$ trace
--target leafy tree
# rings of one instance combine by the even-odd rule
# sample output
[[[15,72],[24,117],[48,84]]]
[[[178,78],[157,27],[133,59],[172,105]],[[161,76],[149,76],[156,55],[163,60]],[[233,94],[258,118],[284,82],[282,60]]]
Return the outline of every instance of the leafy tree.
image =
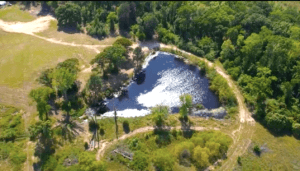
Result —
[[[107,61],[109,64],[109,66],[113,66],[113,69],[117,69],[118,65],[125,61],[126,48],[121,45],[117,44],[106,48],[100,53],[99,53],[91,63],[97,62],[103,69],[104,67],[104,65]]]
[[[181,104],[180,110],[179,112],[182,118],[187,118],[188,114],[191,114],[192,110],[193,100],[191,95],[189,94],[184,94],[180,96],[180,100]]]
[[[103,37],[107,35],[107,32],[105,28],[105,24],[103,22],[99,21],[99,18],[95,17],[93,21],[87,26],[87,30],[88,34],[92,36],[96,36]]]
[[[292,126],[291,118],[290,120],[289,118],[285,116],[280,114],[275,113],[273,114],[267,114],[265,119],[268,126],[270,128],[278,132],[282,131],[283,130],[291,130]]]
[[[118,9],[119,26],[119,28],[125,30],[129,30],[130,26],[130,6],[128,2],[124,2],[126,3],[122,3]]]
[[[113,44],[113,45],[117,45],[118,44],[124,46],[126,48],[127,48],[132,45],[132,43],[129,39],[125,38],[121,37],[123,38],[118,38]]]
[[[193,155],[193,159],[195,162],[196,166],[200,168],[204,168],[208,166],[209,166],[209,149],[205,148],[200,148],[202,147],[198,146],[194,148]]]
[[[69,88],[71,88],[74,83],[74,82],[76,79],[77,75],[71,72],[69,69],[65,68],[57,68],[59,69],[55,69],[51,76],[52,78],[52,85],[56,92],[57,95],[58,91],[62,91],[65,98],[66,100],[67,98],[67,93],[66,93]]]
[[[115,12],[110,12],[107,17],[107,23],[109,23],[110,29],[111,32],[115,32],[115,23],[117,20],[117,16]]]
[[[134,49],[133,56],[133,60],[134,60],[136,64],[136,68],[137,68],[141,65],[145,55],[144,54],[141,48],[142,47],[137,47]]]
[[[37,104],[37,109],[39,113],[39,116],[40,120],[44,120],[44,116],[47,121],[48,119],[48,114],[51,108],[51,107],[48,103],[48,101],[50,97],[50,95],[54,92],[53,89],[52,89],[48,87],[39,87],[39,88],[31,90],[30,94],[29,95]]]
[[[90,94],[91,94],[92,102],[92,103],[96,103],[99,98],[101,94],[100,93],[103,86],[102,80],[100,76],[96,74],[92,74],[90,78],[87,83],[87,88]]]
[[[49,69],[47,69],[43,71],[42,72],[39,78],[38,77],[38,82],[46,86],[51,87],[52,85],[51,73],[53,72],[53,68]]]
[[[61,26],[65,26],[76,27],[78,23],[79,25],[81,22],[81,11],[80,6],[71,2],[68,2],[63,5],[60,5],[57,9],[56,7],[55,14],[56,16],[58,21],[58,25]]]
[[[158,24],[158,20],[156,18],[152,13],[146,13],[145,15],[144,13],[143,20],[144,32],[146,36],[146,39],[152,39],[153,33],[154,35],[154,30],[155,30]]]
[[[292,127],[292,130],[295,136],[299,137],[300,135],[300,124],[298,123],[294,123]]]
[[[152,118],[155,123],[157,127],[162,127],[165,123],[165,121],[168,117],[168,108],[167,106],[163,106],[159,105],[155,107],[154,106],[151,110],[152,116]]]
[[[300,27],[296,26],[292,26],[292,28],[291,26],[289,30],[290,38],[291,38],[295,40],[300,40]]]
[[[227,59],[232,60],[234,58],[235,48],[232,44],[231,40],[229,39],[225,41],[224,41],[221,48],[222,48],[222,50],[220,54],[222,60],[226,60]]]

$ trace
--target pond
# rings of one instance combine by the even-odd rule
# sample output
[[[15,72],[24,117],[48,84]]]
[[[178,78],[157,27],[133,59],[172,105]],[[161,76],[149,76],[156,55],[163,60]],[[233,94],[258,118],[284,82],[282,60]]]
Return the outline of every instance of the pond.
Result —
[[[156,54],[148,56],[145,61],[142,71],[136,75],[132,82],[121,92],[119,96],[110,99],[106,99],[103,104],[105,105],[106,111],[102,116],[106,116],[110,117],[113,116],[113,108],[115,107],[117,111],[117,115],[121,117],[129,117],[142,116],[150,114],[150,108],[160,104],[169,106],[172,113],[177,113],[179,110],[180,102],[179,97],[181,94],[188,93],[193,96],[193,103],[201,103],[206,109],[218,108],[220,105],[218,98],[209,88],[209,80],[203,75],[202,75],[197,67],[185,64],[181,59],[177,58],[173,55],[163,52],[156,52]]]

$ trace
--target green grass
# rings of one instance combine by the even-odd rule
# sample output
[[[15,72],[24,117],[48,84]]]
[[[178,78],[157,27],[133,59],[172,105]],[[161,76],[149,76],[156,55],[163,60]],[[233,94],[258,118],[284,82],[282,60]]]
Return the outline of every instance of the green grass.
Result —
[[[256,123],[254,135],[252,139],[252,143],[245,154],[241,156],[241,160],[242,166],[236,165],[236,170],[251,171],[249,170],[263,171],[268,170],[277,171],[281,171],[285,170],[289,171],[294,170],[300,170],[300,141],[291,136],[274,137],[269,131],[260,124]],[[253,148],[256,144],[260,146],[265,146],[269,149],[267,153],[262,151],[260,157],[253,153]]]
[[[28,139],[24,133],[25,128],[24,121],[22,117],[22,113],[20,113],[19,109],[13,107],[0,105],[0,136],[3,136],[6,131],[10,130],[15,132],[16,133],[16,137],[15,141],[10,141],[6,142],[0,140],[0,165],[2,170],[18,170],[22,169],[23,164],[26,160],[23,159],[27,156],[25,152],[26,148],[26,144],[28,141]]]
[[[162,145],[163,146],[157,144],[156,140],[158,136],[151,131],[151,132],[144,133],[138,134],[135,136],[127,139],[123,141],[120,141],[116,144],[112,146],[106,151],[105,156],[111,156],[110,159],[111,158],[115,159],[112,161],[108,161],[109,169],[107,170],[112,170],[116,168],[123,168],[128,163],[126,162],[130,163],[129,159],[125,159],[123,160],[127,163],[125,164],[119,163],[119,159],[114,157],[113,158],[110,154],[111,151],[118,147],[121,147],[127,149],[133,153],[138,150],[142,151],[147,155],[150,160],[154,157],[153,155],[155,151],[160,149],[164,149],[175,158],[176,161],[174,166],[174,170],[192,170],[196,171],[197,170],[195,166],[191,164],[191,167],[187,167],[179,164],[179,161],[176,156],[176,148],[177,150],[179,144],[183,142],[188,142],[190,138],[186,138],[179,132],[176,133],[177,136],[175,138],[172,134],[171,136],[171,140],[168,144]],[[230,137],[218,131],[206,131],[202,132],[197,132],[193,133],[192,137],[207,137],[214,136],[219,138],[221,136],[225,138],[225,139],[229,146],[232,142]],[[138,142],[136,147],[130,147],[130,145],[133,140],[138,140]],[[154,170],[154,168],[152,164],[150,164],[149,168],[150,170]],[[212,141],[220,141],[216,139]],[[124,170],[126,170],[125,167]],[[113,165],[115,166],[110,166]]]
[[[6,21],[13,22],[17,21],[26,22],[32,21],[37,18],[31,15],[27,12],[20,10],[19,6],[18,5],[14,5],[9,7],[7,6],[5,7],[0,9],[0,19]]]
[[[24,82],[33,82],[37,77],[39,72],[46,68],[53,67],[59,62],[63,61],[69,58],[77,58],[81,61],[80,57],[88,60],[88,61],[94,57],[96,53],[83,47],[75,47],[67,46],[51,43],[41,39],[33,37],[29,35],[14,33],[7,33],[0,30],[0,45],[1,49],[0,60],[0,85],[5,85],[11,87],[21,87]]]
[[[57,31],[58,27],[57,24],[57,20],[51,20],[49,26],[50,27],[46,30],[35,34],[37,34],[37,35],[49,38],[53,38],[57,40],[61,40],[62,41],[71,43],[73,42],[76,44],[98,45],[112,45],[115,40],[120,37],[113,37],[107,38],[103,40],[99,40],[95,39],[88,35],[81,33],[79,33],[69,34],[62,31]]]

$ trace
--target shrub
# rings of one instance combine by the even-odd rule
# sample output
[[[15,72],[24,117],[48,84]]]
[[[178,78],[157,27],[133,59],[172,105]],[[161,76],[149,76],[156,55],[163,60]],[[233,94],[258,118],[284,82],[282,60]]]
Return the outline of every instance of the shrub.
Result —
[[[260,154],[261,150],[259,146],[257,145],[255,145],[253,149],[255,153]]]
[[[292,126],[292,120],[291,120],[287,117],[284,115],[279,114],[275,113],[269,113],[271,114],[267,114],[267,116],[265,118],[267,124],[269,128],[273,129],[275,131],[279,132],[283,130],[291,130]]]
[[[11,152],[9,157],[11,162],[15,164],[15,165],[19,165],[25,162],[27,158],[25,153],[20,149],[21,150],[15,150]]]
[[[164,149],[160,149],[156,151],[155,151],[153,159],[152,158],[154,166],[161,171],[172,171],[174,167],[175,161],[174,157],[167,151],[163,150]]]
[[[128,40],[130,39],[125,38],[121,37],[123,38],[119,38],[112,44],[114,45],[119,44],[127,48],[128,47],[132,45],[132,41]]]
[[[85,149],[87,150],[88,148],[88,143],[86,141],[84,144]]]
[[[132,168],[134,169],[132,170],[141,171],[146,170],[146,169],[149,165],[149,157],[144,153],[140,151],[136,151],[134,154],[132,162],[130,163],[131,167]]]
[[[176,146],[174,152],[175,150],[175,154],[178,159],[182,158],[181,157],[181,155],[184,150],[188,150],[189,153],[193,151],[194,147],[194,144],[193,143],[189,141],[184,141],[186,142],[183,142],[179,144]]]
[[[201,104],[197,104],[196,107],[198,109],[204,109],[204,106]]]
[[[292,127],[293,134],[297,137],[300,137],[300,123],[294,123]]]
[[[209,166],[209,150],[206,148],[202,148],[199,146],[198,146],[194,148],[193,155],[193,159],[195,163],[195,165],[199,168],[204,168],[208,166]]]
[[[241,164],[241,158],[242,157],[238,156],[237,161],[240,166]]]
[[[146,37],[146,35],[145,34],[141,32],[137,32],[136,36],[138,37],[139,41],[144,41]]]

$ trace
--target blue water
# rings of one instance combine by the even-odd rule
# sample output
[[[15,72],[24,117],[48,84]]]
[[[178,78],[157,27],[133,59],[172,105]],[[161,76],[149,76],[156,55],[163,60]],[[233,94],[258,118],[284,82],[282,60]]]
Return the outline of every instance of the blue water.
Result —
[[[112,116],[113,107],[116,107],[118,115],[125,117],[142,116],[150,113],[149,108],[159,104],[168,105],[173,113],[178,112],[178,108],[180,105],[179,97],[181,94],[188,93],[192,95],[194,103],[201,103],[206,108],[211,109],[221,107],[217,97],[213,92],[209,90],[209,80],[201,74],[198,68],[184,63],[184,62],[172,55],[160,52],[155,56],[151,56],[147,58],[150,61],[144,65],[141,73],[137,74],[133,81],[120,96],[104,101],[108,111],[104,112],[104,116]]]

